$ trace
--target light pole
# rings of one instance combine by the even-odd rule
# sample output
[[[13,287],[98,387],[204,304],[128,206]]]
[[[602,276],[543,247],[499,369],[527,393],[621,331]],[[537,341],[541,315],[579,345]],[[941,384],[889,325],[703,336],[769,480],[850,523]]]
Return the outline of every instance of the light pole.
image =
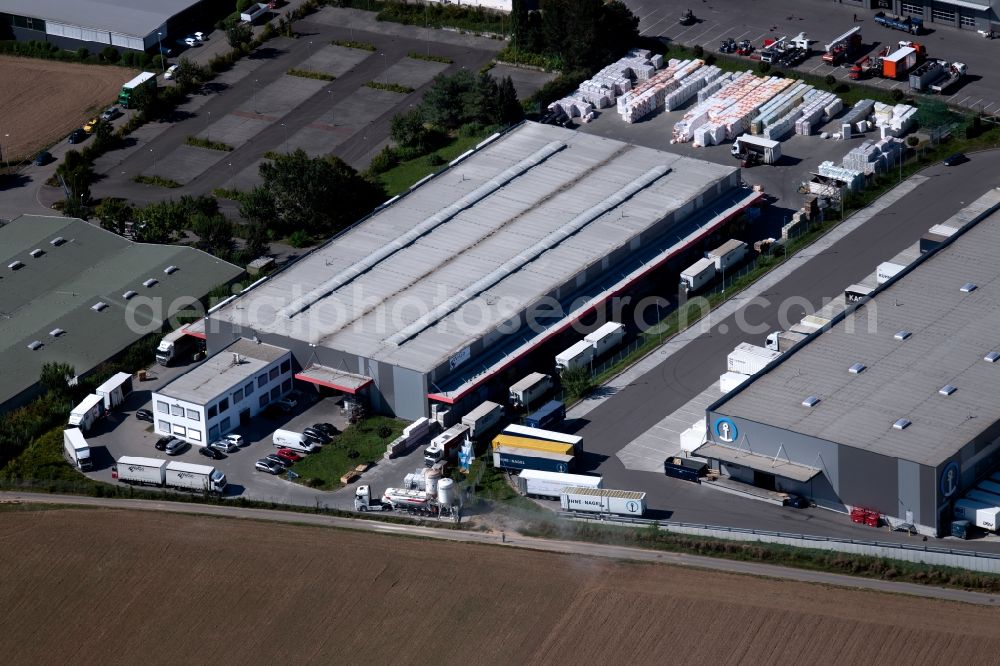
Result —
[[[165,62],[162,45],[162,32],[158,31],[157,33],[158,37],[159,57],[160,55],[162,72],[165,76]]]
[[[382,56],[383,62],[383,66],[385,78],[384,82],[388,85],[388,79],[386,65],[386,54],[383,52],[379,54]]]
[[[10,143],[8,139],[9,139],[9,133],[5,133],[4,137],[7,148],[7,152],[4,151],[2,146],[0,146],[0,153],[3,153],[4,157],[5,165],[5,169],[9,172],[9,147]]]
[[[149,150],[151,154],[152,158],[152,163],[154,175],[155,175],[156,167],[155,153],[153,148],[151,147]]]
[[[254,79],[253,98],[253,105],[255,114],[259,113],[257,109],[256,96],[257,89],[258,79]]]
[[[283,122],[279,124],[282,126],[280,127],[284,128],[285,140],[285,144],[284,146],[286,155],[289,152],[288,147],[288,130],[287,125]]]

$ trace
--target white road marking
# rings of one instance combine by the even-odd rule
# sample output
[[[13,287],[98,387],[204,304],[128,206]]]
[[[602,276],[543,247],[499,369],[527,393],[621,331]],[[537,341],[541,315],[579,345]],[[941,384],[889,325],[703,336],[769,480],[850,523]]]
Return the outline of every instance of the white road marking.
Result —
[[[646,28],[639,34],[644,35],[648,32],[652,30],[658,25],[665,20],[668,17],[664,17],[659,20],[655,23]]]
[[[983,113],[986,113],[988,110],[990,108],[996,104],[996,102],[994,102],[990,104],[986,107],[982,109]]]

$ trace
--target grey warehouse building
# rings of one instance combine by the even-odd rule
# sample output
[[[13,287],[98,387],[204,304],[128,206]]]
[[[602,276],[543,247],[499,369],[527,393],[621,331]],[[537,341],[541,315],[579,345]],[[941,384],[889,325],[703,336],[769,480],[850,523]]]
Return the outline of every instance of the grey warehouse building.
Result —
[[[819,506],[842,511],[857,507],[877,510],[893,524],[910,524],[926,535],[947,533],[954,502],[1000,463],[1000,347],[1000,214],[1000,197],[995,197],[987,210],[934,252],[923,255],[907,269],[834,319],[828,326],[799,343],[758,374],[708,408],[708,441],[694,453],[709,459],[714,467],[738,480],[811,498]]]
[[[210,27],[216,17],[223,15],[225,7],[231,10],[234,3],[217,0],[1,0],[0,9],[0,38],[11,38],[20,41],[39,41],[51,43],[60,48],[74,50],[84,47],[95,53],[111,46],[118,50],[155,51],[161,45],[168,46],[168,37],[182,35],[200,25],[203,30]]]
[[[291,350],[297,365],[297,379],[347,393],[362,393],[373,410],[406,418],[434,417],[444,422],[458,417],[489,396],[498,379],[541,345],[604,304],[685,247],[712,233],[763,196],[740,186],[740,170],[548,125],[526,123],[491,139],[289,267],[248,290],[200,323],[211,354],[244,337]],[[558,314],[529,325],[530,313],[541,304]]]

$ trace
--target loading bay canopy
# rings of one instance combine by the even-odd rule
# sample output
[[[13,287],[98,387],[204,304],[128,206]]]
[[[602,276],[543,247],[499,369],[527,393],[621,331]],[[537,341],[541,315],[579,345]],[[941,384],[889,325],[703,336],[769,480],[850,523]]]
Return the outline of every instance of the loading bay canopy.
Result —
[[[327,366],[312,364],[295,375],[296,379],[337,390],[352,395],[363,389],[374,381],[371,377],[336,369]]]
[[[747,450],[724,446],[712,443],[707,443],[694,451],[693,455],[748,467],[754,470],[787,478],[804,483],[816,476],[822,470],[812,467],[765,455],[757,454]]]

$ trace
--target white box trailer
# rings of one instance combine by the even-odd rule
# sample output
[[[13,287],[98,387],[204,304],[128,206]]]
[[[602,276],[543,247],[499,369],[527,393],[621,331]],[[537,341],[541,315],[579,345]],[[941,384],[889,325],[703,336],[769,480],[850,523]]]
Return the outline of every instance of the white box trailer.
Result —
[[[424,451],[425,467],[431,467],[440,461],[453,459],[468,437],[470,426],[462,424],[456,424],[444,432],[434,437]]]
[[[240,20],[247,23],[253,24],[254,22],[268,11],[268,5],[263,3],[258,3],[249,7],[245,11],[240,14]]]
[[[530,405],[550,391],[553,387],[552,378],[546,374],[535,372],[523,378],[509,388],[509,398],[512,405],[519,408],[529,409]]]
[[[720,246],[706,253],[706,258],[711,259],[715,265],[716,271],[721,271],[728,270],[733,266],[741,262],[747,255],[748,247],[745,242],[737,240],[728,240]]]
[[[585,340],[581,340],[559,354],[555,358],[555,362],[557,369],[561,372],[569,369],[582,368],[588,367],[594,357],[594,348],[592,344]]]
[[[888,281],[903,270],[904,270],[905,266],[892,262],[883,262],[877,266],[876,276],[877,284],[882,284]]]
[[[642,492],[578,487],[565,488],[560,497],[561,508],[566,511],[574,511],[604,514],[613,514],[633,516],[643,516],[646,507],[645,500],[646,493]]]
[[[760,371],[769,363],[780,356],[781,352],[753,345],[749,343],[740,343],[727,357],[727,371],[751,376]]]
[[[109,411],[123,403],[125,399],[133,390],[132,375],[124,372],[119,372],[103,383],[95,390],[95,394],[102,397],[105,411]]]
[[[504,413],[504,408],[500,405],[491,401],[484,401],[468,414],[463,417],[461,421],[462,425],[468,426],[469,429],[468,438],[474,441],[490,433],[503,417]]]
[[[200,492],[223,493],[227,485],[227,480],[225,474],[211,466],[175,461],[169,461],[165,469],[165,485],[175,488]]]
[[[544,429],[515,424],[510,424],[503,429],[502,434],[511,436],[555,442],[572,445],[575,451],[580,452],[583,448],[583,437],[581,436]]]
[[[726,394],[739,387],[744,382],[749,379],[749,375],[736,372],[727,372],[720,375],[719,386],[721,393]]]
[[[595,476],[561,473],[530,469],[524,469],[514,479],[519,492],[524,495],[542,497],[559,498],[564,489],[572,487],[579,487],[597,489],[602,488],[603,478],[599,476]]]
[[[620,344],[625,334],[625,325],[617,322],[607,322],[599,328],[585,336],[584,340],[592,345],[594,349],[594,357],[600,356],[609,350]]]
[[[133,484],[162,486],[165,482],[166,460],[142,457],[124,456],[117,460],[112,476],[122,482]]]
[[[102,397],[95,394],[90,394],[84,400],[71,410],[68,422],[70,426],[79,428],[85,432],[90,430],[103,413],[103,408],[104,402]]]
[[[684,292],[689,294],[697,292],[715,277],[716,273],[716,269],[714,260],[705,258],[699,260],[680,273],[680,289]]]
[[[978,527],[992,531],[996,531],[998,523],[1000,523],[1000,508],[991,506],[974,500],[962,499],[955,502],[953,514],[956,519],[963,519],[968,520]]]
[[[732,145],[731,152],[732,156],[739,156],[751,152],[759,154],[762,158],[764,163],[769,164],[774,164],[781,158],[780,142],[762,137],[744,134],[736,138]]]
[[[92,469],[92,458],[90,448],[83,435],[82,431],[78,428],[69,428],[64,431],[64,449],[68,459],[74,466],[81,471],[88,471]]]

